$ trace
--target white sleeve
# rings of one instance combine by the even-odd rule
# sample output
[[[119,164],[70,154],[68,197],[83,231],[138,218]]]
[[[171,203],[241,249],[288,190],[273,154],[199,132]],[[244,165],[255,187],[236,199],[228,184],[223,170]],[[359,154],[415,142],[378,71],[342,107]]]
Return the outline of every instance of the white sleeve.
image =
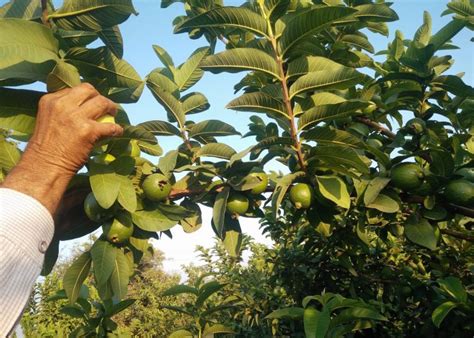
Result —
[[[41,271],[45,253],[52,239],[54,232],[54,222],[50,213],[40,202],[29,196],[11,189],[0,188],[0,337],[6,337],[14,327],[27,303],[34,284]]]

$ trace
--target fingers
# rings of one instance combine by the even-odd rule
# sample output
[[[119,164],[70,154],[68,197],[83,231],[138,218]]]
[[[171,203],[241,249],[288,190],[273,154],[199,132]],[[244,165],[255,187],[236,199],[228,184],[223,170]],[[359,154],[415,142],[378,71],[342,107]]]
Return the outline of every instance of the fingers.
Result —
[[[98,95],[83,103],[78,109],[78,113],[87,118],[95,120],[102,116],[106,114],[114,115],[115,117],[117,111],[117,107],[114,102],[100,95]]]
[[[99,96],[99,92],[89,83],[83,83],[77,86],[70,89],[66,89],[66,95],[61,97],[65,99],[67,94],[67,99],[69,103],[78,106],[80,106],[87,101],[92,98]],[[63,91],[59,92],[60,93]]]
[[[98,139],[109,137],[118,136],[122,135],[123,131],[123,128],[119,125],[112,123],[106,123],[92,122],[93,127]]]

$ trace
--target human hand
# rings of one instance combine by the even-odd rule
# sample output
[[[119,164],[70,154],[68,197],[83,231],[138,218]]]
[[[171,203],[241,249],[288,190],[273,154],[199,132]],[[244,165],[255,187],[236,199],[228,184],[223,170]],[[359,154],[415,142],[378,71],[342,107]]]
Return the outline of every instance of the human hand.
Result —
[[[34,133],[24,154],[33,153],[38,160],[49,166],[54,170],[71,177],[79,170],[86,161],[95,143],[101,138],[122,134],[122,127],[113,123],[100,123],[95,120],[106,114],[116,115],[116,104],[98,93],[92,85],[85,83],[73,88],[64,90],[43,96],[39,103],[36,125]]]
[[[86,161],[95,143],[101,138],[120,135],[122,131],[121,126],[111,123],[100,123],[95,120],[106,114],[116,115],[116,105],[110,100],[102,96],[89,84],[82,84],[76,87],[59,91],[55,93],[44,95],[39,103],[35,130],[19,163],[6,178],[2,186],[22,192],[35,198],[40,202],[54,215],[63,194],[70,180]]]

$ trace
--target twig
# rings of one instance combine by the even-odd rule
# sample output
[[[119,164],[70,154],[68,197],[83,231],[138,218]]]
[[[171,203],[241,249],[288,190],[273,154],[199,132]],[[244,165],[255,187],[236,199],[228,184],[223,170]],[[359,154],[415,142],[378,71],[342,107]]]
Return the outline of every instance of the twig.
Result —
[[[461,232],[453,230],[447,229],[440,229],[440,232],[447,235],[460,239],[472,242],[474,242],[474,236]]]
[[[47,27],[51,27],[51,25],[48,19],[48,0],[41,0],[42,15],[41,19],[43,24],[47,26]]]
[[[472,209],[456,205],[449,203],[443,203],[442,206],[452,211],[465,216],[469,217],[474,218],[474,209]],[[404,202],[410,203],[414,203],[423,204],[424,200],[424,196],[413,195],[401,194],[400,197]]]
[[[374,129],[375,129],[381,133],[384,134],[392,140],[396,138],[396,134],[381,125],[380,124],[365,117],[357,117],[356,119],[361,122]]]

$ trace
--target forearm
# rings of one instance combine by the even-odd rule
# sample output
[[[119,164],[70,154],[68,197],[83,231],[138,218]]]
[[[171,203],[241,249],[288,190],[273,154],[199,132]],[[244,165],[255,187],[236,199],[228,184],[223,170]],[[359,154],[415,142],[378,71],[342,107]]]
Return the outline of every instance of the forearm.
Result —
[[[51,163],[41,154],[29,148],[28,147],[22,158],[18,164],[6,178],[1,187],[12,189],[30,196],[37,200],[49,211],[52,216],[56,211],[62,196],[66,189],[68,184],[74,173],[69,173],[64,170],[59,170],[57,165]]]

